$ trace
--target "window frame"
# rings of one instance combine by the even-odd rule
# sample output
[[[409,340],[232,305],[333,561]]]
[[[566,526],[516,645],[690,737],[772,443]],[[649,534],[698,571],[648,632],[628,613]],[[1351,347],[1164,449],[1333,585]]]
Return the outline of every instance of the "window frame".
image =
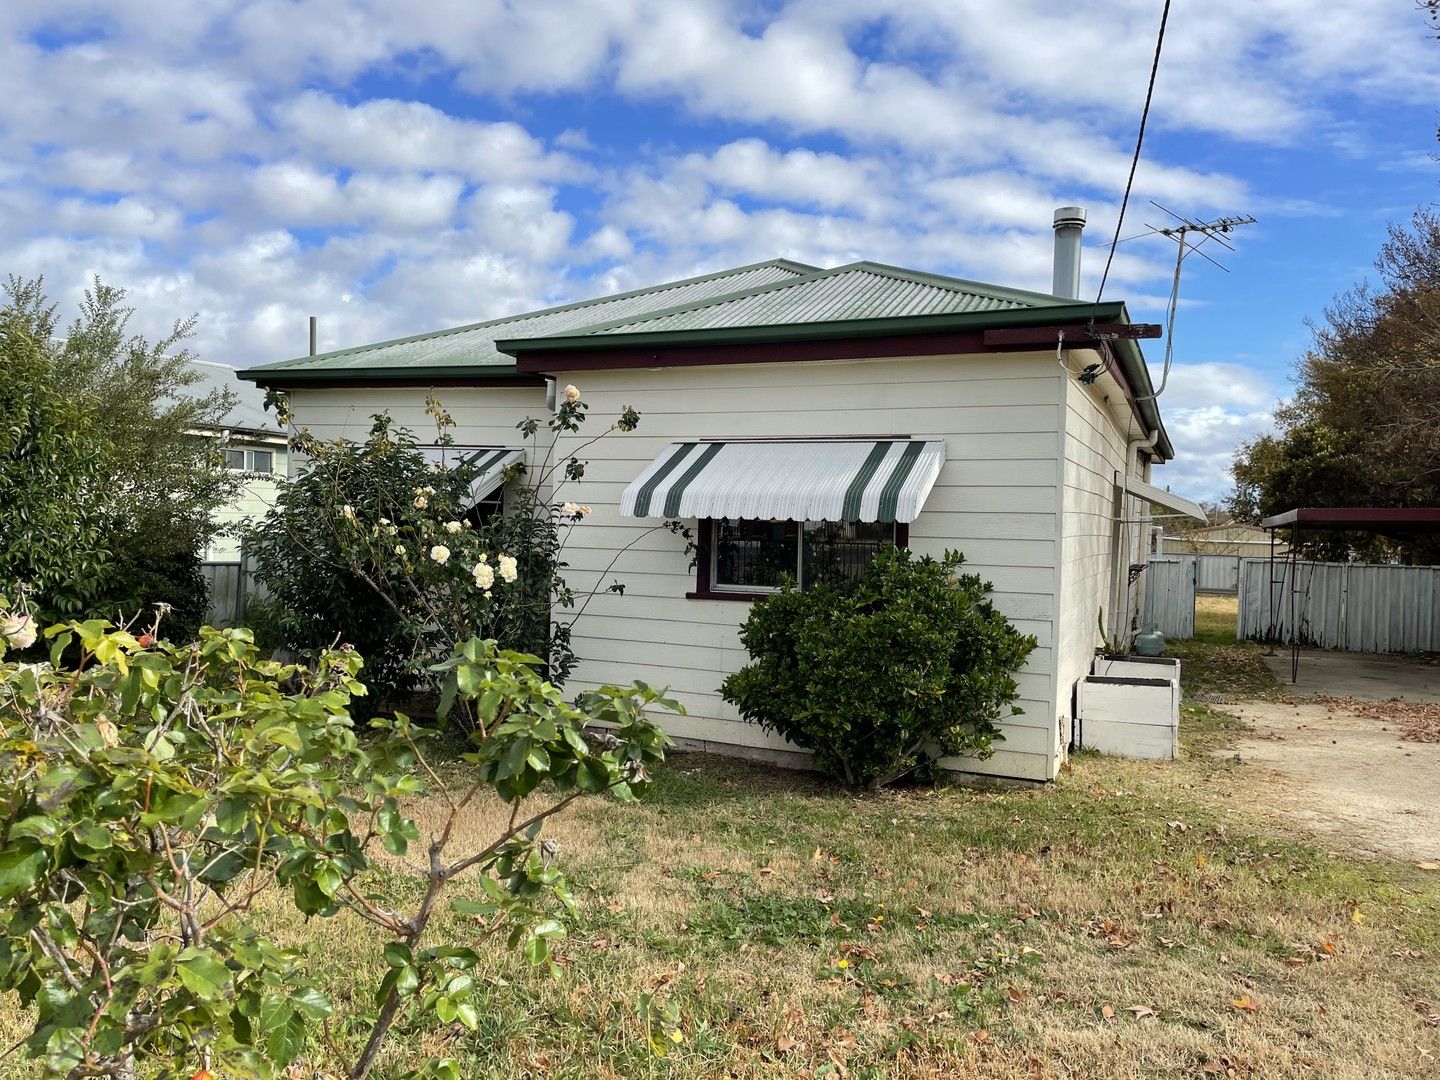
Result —
[[[747,587],[716,584],[714,577],[717,552],[715,541],[715,519],[705,518],[697,521],[695,567],[696,577],[695,588],[684,595],[689,599],[754,602],[773,596],[779,589],[772,587]],[[897,548],[908,549],[909,535],[909,523],[894,522],[894,543]],[[796,578],[800,580],[802,554],[804,545],[803,522],[796,546]]]
[[[265,476],[275,475],[276,454],[274,448],[235,446],[223,446],[226,457],[226,471]],[[256,469],[254,465],[257,454],[265,454],[269,460],[269,468],[262,470]],[[240,467],[235,467],[230,464],[229,454],[242,454]]]

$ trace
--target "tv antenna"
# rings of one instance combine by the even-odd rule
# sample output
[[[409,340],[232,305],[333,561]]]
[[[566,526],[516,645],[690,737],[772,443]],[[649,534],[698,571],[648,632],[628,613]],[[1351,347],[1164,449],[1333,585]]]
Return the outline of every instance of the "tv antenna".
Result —
[[[1180,224],[1161,227],[1145,224],[1147,232],[1128,237],[1120,242],[1156,235],[1164,236],[1176,242],[1177,254],[1168,308],[1166,328],[1166,343],[1161,385],[1152,394],[1139,397],[1136,401],[1156,399],[1164,392],[1172,366],[1174,334],[1183,264],[1188,255],[1198,255],[1225,272],[1230,269],[1202,249],[1207,242],[1212,241],[1231,252],[1237,250],[1227,237],[1238,227],[1254,223],[1258,220],[1252,215],[1225,216],[1209,221],[1191,219],[1175,213],[1157,202],[1149,200],[1152,205]]]

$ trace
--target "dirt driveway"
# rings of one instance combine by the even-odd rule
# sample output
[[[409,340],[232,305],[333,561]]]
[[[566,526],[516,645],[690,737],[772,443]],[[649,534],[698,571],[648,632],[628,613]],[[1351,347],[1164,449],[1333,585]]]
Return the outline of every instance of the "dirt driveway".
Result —
[[[1440,862],[1440,743],[1403,740],[1382,704],[1387,697],[1440,701],[1440,685],[1432,685],[1436,667],[1398,658],[1355,658],[1340,654],[1309,656],[1310,681],[1303,676],[1298,691],[1370,699],[1358,709],[1306,697],[1283,701],[1232,701],[1220,707],[1244,720],[1254,729],[1234,750],[1224,751],[1268,773],[1267,804],[1323,837],[1332,836],[1336,847],[1376,852],[1413,861]],[[1390,677],[1370,679],[1378,662],[1390,670]],[[1356,664],[1364,666],[1367,679],[1356,681]]]

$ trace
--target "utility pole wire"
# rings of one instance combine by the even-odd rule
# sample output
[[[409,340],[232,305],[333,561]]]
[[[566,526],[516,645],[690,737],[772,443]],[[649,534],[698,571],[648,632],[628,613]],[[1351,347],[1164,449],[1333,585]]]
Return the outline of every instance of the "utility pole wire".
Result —
[[[1166,26],[1172,0],[1165,0],[1162,12],[1150,74],[1135,147],[1115,229],[1096,298],[1096,304],[1100,301],[1110,271],[1139,161],[1159,66]]]

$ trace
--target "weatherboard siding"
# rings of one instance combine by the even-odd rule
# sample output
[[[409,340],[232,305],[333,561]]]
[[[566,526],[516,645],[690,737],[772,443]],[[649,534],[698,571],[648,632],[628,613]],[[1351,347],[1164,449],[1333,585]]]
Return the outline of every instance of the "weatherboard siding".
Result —
[[[524,441],[515,425],[528,416],[543,420],[547,414],[544,388],[444,387],[432,389],[406,386],[402,387],[294,389],[289,394],[296,429],[308,429],[318,438],[328,440],[343,438],[361,443],[368,437],[375,414],[388,413],[398,427],[409,429],[421,443],[434,443],[436,436],[435,420],[426,413],[426,398],[432,393],[456,421],[451,433],[458,444],[526,447],[528,465],[533,465],[535,440]]]
[[[970,568],[994,583],[994,601],[1023,631],[1035,634],[1040,644],[1019,676],[1023,713],[1004,723],[1006,739],[991,759],[952,762],[964,770],[1031,779],[1050,779],[1058,753],[1055,699],[1057,582],[1061,389],[1052,355],[1007,354],[974,356],[589,372],[558,376],[580,386],[590,407],[588,428],[560,443],[564,455],[629,404],[642,414],[636,432],[610,435],[580,454],[588,462],[583,480],[561,486],[557,497],[591,505],[594,515],[573,527],[566,549],[570,581],[581,593],[619,581],[625,592],[596,594],[573,628],[579,663],[571,688],[639,678],[671,687],[690,715],[664,721],[675,736],[765,750],[794,750],[787,742],[745,722],[717,694],[722,679],[748,661],[737,631],[752,606],[748,602],[686,599],[696,582],[683,541],[651,521],[622,518],[617,509],[624,487],[674,440],[722,438],[904,435],[947,442],[947,458],[933,492],[908,532],[913,551],[938,555],[948,547],[964,550]]]
[[[1104,644],[1098,616],[1103,609],[1109,633],[1112,576],[1115,559],[1115,473],[1123,471],[1127,441],[1138,433],[1122,429],[1099,390],[1066,378],[1063,478],[1063,523],[1061,544],[1059,616],[1056,643],[1057,700],[1067,745],[1076,682],[1088,672],[1097,648]]]

